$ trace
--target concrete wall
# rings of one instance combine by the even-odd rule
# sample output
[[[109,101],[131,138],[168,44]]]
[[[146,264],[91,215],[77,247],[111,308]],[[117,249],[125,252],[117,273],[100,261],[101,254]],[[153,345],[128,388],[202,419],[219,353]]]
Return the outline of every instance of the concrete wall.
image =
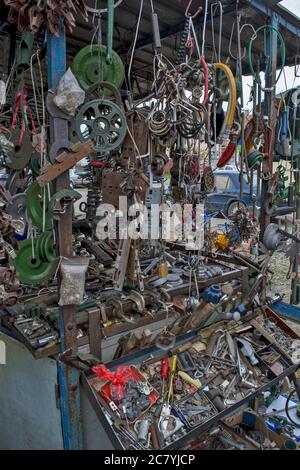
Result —
[[[55,360],[47,358],[35,360],[31,354],[22,344],[0,332],[0,341],[4,341],[6,348],[6,365],[0,365],[0,449],[24,450],[63,449],[61,426],[60,411],[56,408],[55,387],[57,380],[57,369]]]

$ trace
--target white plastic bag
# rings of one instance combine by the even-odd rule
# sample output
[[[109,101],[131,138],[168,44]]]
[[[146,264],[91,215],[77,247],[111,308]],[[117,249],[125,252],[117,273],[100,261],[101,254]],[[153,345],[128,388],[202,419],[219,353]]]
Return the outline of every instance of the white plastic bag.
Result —
[[[65,113],[73,117],[75,116],[77,108],[84,103],[85,97],[85,92],[82,90],[70,68],[69,68],[63,76],[60,81],[53,99],[54,104]]]
[[[89,257],[74,257],[69,259],[63,258],[60,266],[61,280],[60,293],[59,306],[70,305],[77,305],[83,302],[83,300],[85,289],[85,276],[88,268],[89,262]]]

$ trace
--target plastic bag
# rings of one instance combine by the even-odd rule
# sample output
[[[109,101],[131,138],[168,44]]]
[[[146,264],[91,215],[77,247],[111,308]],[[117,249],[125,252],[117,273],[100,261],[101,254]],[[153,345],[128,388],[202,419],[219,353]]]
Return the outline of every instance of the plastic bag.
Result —
[[[75,257],[68,259],[63,259],[60,266],[61,278],[61,283],[59,304],[60,306],[67,305],[76,305],[82,303],[85,290],[85,275],[88,268],[89,258],[79,257]]]
[[[92,367],[93,372],[101,379],[105,379],[110,381],[110,388],[111,398],[117,405],[121,402],[125,396],[124,384],[128,382],[132,377],[132,372],[130,366],[120,366],[116,368],[115,372],[111,372],[105,365],[101,364],[96,366]]]
[[[75,116],[77,108],[84,103],[85,99],[85,92],[82,90],[70,68],[69,68],[63,76],[60,81],[53,99],[54,104],[65,113],[73,117]]]

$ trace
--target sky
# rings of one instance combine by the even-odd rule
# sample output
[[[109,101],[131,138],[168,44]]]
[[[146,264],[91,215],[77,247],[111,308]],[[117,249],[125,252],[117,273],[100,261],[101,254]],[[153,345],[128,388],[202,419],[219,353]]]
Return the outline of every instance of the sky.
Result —
[[[294,67],[285,67],[285,73],[287,85],[288,89],[294,86],[300,86],[300,78],[295,79],[294,74]],[[291,11],[294,14],[300,16],[299,0],[284,0],[280,2],[280,4]],[[245,77],[244,82],[244,89],[245,103],[247,103],[249,99],[250,93],[250,86],[252,86],[252,77]],[[284,75],[282,75],[277,85],[276,90],[276,94],[286,90]],[[300,73],[300,68],[299,71]]]

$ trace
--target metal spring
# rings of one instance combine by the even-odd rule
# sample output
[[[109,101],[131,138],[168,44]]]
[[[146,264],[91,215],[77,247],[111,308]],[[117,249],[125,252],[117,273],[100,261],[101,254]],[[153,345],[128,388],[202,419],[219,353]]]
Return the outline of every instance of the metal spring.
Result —
[[[190,19],[188,18],[186,18],[184,29],[183,31],[180,39],[180,43],[178,51],[176,58],[175,65],[178,65],[184,62],[185,57],[186,45],[188,37],[189,31]]]

